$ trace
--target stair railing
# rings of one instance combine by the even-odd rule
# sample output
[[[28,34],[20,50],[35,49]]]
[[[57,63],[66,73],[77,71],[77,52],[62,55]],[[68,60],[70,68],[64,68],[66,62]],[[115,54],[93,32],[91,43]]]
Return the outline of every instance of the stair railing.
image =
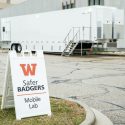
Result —
[[[62,54],[62,56],[65,54],[65,52],[67,52],[68,49],[72,49],[69,51],[69,55],[72,54],[73,51],[76,46],[76,43],[79,42],[80,39],[80,27],[73,27],[72,29],[70,29],[69,33],[67,34],[67,36],[65,37],[64,41],[66,47],[65,48]],[[74,45],[73,48],[71,48],[72,43],[75,43]],[[75,29],[77,29],[77,33]],[[70,35],[72,35],[70,36]],[[70,38],[71,37],[71,38]]]
[[[73,40],[75,35],[76,35],[77,31],[80,31],[80,27],[74,27],[70,29],[63,42],[63,44],[64,42],[66,47],[70,41]]]

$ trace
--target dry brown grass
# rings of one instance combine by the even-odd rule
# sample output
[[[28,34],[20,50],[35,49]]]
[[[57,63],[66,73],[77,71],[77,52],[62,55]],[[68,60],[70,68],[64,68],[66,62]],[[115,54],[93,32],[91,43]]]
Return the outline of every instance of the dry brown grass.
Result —
[[[15,118],[15,113],[14,109],[7,109],[2,111],[1,109],[0,112],[0,125],[79,125],[85,118],[85,110],[79,105],[75,103],[68,101],[60,99],[51,98],[52,117],[44,116],[33,117],[31,118],[23,119],[20,121],[16,121]],[[1,105],[1,101],[0,103]]]

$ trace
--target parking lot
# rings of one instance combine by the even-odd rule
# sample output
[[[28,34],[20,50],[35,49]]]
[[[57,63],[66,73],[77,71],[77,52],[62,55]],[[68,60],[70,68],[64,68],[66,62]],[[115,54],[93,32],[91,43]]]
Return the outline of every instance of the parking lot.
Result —
[[[55,55],[45,55],[46,66],[48,79],[50,94],[50,96],[66,97],[78,100],[85,103],[91,107],[92,107],[100,111],[111,119],[115,125],[125,125],[125,57],[102,56],[98,56],[68,57],[63,57]],[[2,87],[3,86],[5,69],[7,54],[8,53],[0,53],[0,87]]]

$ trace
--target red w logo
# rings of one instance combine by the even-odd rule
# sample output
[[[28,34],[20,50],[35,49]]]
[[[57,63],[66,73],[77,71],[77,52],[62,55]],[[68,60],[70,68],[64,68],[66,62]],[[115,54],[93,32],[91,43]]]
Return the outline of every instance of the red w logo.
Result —
[[[21,67],[25,76],[30,76],[28,75],[34,76],[35,74],[37,64],[20,64]]]

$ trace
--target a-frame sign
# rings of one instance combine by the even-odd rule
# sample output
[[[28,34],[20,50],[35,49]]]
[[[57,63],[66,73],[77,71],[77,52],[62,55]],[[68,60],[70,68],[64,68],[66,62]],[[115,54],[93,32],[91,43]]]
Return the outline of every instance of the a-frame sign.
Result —
[[[48,88],[46,72],[45,65],[44,57],[43,52],[38,52],[35,54],[30,53],[26,54],[23,53],[19,54],[13,51],[10,51],[8,55],[7,67],[6,71],[4,88],[3,93],[2,103],[1,108],[2,109],[13,107],[15,106],[16,115],[16,119],[19,120],[21,120],[21,118],[43,115],[51,115],[51,111],[50,104]]]

